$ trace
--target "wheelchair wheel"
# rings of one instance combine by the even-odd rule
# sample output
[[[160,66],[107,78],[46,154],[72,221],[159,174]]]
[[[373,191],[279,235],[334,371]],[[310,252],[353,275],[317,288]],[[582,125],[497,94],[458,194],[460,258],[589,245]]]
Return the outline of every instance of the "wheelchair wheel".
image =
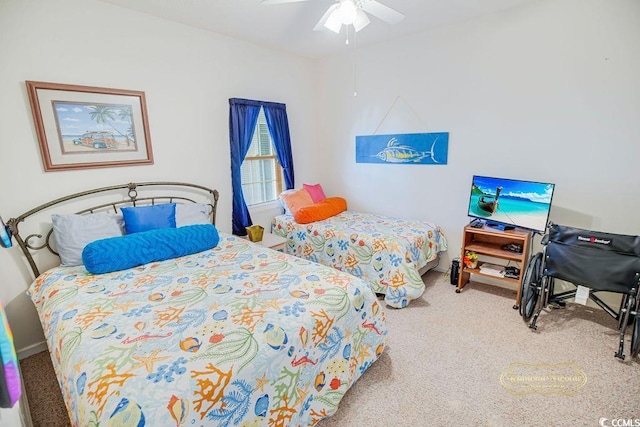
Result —
[[[536,253],[530,260],[527,266],[521,287],[520,314],[525,322],[529,321],[535,309],[540,290],[542,258],[542,253]]]

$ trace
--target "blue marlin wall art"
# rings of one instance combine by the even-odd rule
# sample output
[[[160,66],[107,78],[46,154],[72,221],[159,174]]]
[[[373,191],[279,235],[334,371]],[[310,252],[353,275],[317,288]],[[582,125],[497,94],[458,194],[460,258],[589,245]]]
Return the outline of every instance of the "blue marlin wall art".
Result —
[[[379,163],[402,164],[439,165],[446,165],[448,158],[448,147],[449,133],[444,131],[439,133],[425,133],[382,135],[356,136],[356,163]]]

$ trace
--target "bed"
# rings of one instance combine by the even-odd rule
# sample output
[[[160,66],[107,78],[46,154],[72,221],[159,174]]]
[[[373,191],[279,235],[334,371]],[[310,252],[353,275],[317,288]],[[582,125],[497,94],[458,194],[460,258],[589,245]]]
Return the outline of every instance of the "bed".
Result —
[[[35,233],[23,239],[17,226],[35,212],[90,193],[84,192],[50,202],[7,222],[37,277],[27,291],[37,309],[72,425],[165,426],[186,425],[245,425],[294,426],[312,425],[336,412],[342,396],[383,352],[387,332],[385,314],[367,283],[346,273],[299,258],[265,248],[233,235],[218,233],[219,242],[211,249],[101,274],[88,273],[88,265],[54,267],[41,274],[30,252],[49,245],[51,233]],[[100,204],[114,210],[122,203],[138,206],[146,199],[138,196],[137,191],[153,182],[91,190],[100,191],[127,188],[130,196],[122,202]],[[214,225],[185,225],[168,232],[210,230]],[[86,246],[96,245],[106,254],[103,242],[118,243],[118,237],[99,240]],[[215,198],[211,205],[214,219],[218,193],[207,189]],[[160,203],[160,196],[146,198],[147,203]],[[36,244],[37,237],[44,236],[45,244]]]
[[[421,276],[428,270],[437,266],[440,252],[447,250],[447,240],[442,230],[437,225],[427,222],[397,218],[346,210],[326,219],[305,224],[298,224],[291,214],[277,215],[272,222],[272,232],[287,239],[287,253],[329,266],[362,278],[369,283],[374,292],[384,295],[384,300],[390,307],[401,308],[407,306],[410,301],[420,297],[424,291],[425,286]]]

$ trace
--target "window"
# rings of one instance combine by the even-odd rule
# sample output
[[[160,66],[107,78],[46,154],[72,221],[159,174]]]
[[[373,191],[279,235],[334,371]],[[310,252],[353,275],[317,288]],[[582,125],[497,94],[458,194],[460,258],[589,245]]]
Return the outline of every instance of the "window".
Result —
[[[271,137],[267,125],[264,110],[261,108],[250,147],[244,160],[241,167],[241,176],[242,188],[246,204],[250,206],[271,201],[275,201],[282,190],[282,170],[276,158]]]

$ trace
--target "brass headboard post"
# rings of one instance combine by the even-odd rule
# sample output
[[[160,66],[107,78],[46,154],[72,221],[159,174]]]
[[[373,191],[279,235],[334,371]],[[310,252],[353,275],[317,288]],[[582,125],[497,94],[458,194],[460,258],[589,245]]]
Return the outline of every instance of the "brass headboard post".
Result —
[[[77,214],[85,214],[110,208],[116,213],[119,206],[135,206],[140,202],[147,204],[154,204],[158,201],[172,202],[177,201],[194,203],[197,201],[182,195],[152,195],[138,198],[138,190],[144,187],[166,187],[174,191],[181,189],[191,190],[195,189],[206,193],[212,210],[211,217],[211,222],[215,225],[217,206],[219,195],[217,190],[194,184],[178,182],[144,182],[142,183],[130,183],[98,188],[76,193],[53,200],[38,206],[22,214],[7,221],[7,226],[27,260],[35,278],[40,275],[40,271],[33,257],[31,252],[46,248],[53,254],[58,255],[49,243],[53,231],[52,227],[48,232],[42,243],[38,244],[32,242],[33,239],[43,239],[43,235],[35,233],[27,236],[23,239],[20,233],[19,226],[26,219],[37,213],[65,202],[96,194],[119,190],[126,189],[128,199],[121,199],[109,203],[105,203],[75,212]]]

